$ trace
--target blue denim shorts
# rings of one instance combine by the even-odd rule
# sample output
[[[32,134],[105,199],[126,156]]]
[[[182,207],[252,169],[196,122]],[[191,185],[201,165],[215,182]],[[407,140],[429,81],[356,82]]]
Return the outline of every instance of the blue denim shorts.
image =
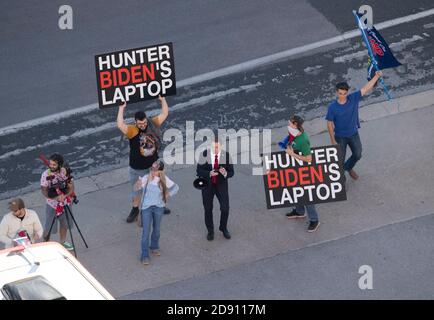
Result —
[[[150,169],[151,168],[147,169],[137,170],[130,167],[129,166],[130,185],[131,185],[132,197],[133,199],[139,196],[141,196],[142,190],[135,191],[134,189],[134,185],[135,185],[138,179],[149,173]]]
[[[46,235],[47,234],[56,215],[56,210],[47,204],[46,205],[46,210],[45,208],[46,217],[44,227],[44,235]],[[64,229],[68,229],[68,225],[65,212],[64,214],[63,212],[60,216],[58,216],[52,227],[51,234],[56,234],[58,229],[57,225],[60,224],[60,227]],[[72,219],[71,216],[67,216],[69,217],[69,222],[71,229],[75,226]],[[72,213],[72,208],[71,211]]]

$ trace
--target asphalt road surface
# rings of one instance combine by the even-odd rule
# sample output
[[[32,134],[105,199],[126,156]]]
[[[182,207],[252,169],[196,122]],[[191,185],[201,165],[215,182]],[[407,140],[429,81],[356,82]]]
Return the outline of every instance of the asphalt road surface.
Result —
[[[432,8],[433,4],[431,0],[346,1],[296,0],[247,1],[235,0],[142,1],[138,0],[116,1],[94,1],[72,0],[67,3],[73,8],[73,30],[62,31],[58,27],[60,0],[42,1],[11,1],[5,9],[0,11],[0,38],[2,45],[0,56],[2,71],[0,75],[0,95],[1,107],[0,128],[13,124],[95,103],[97,98],[94,58],[96,54],[166,42],[174,42],[177,79],[179,80],[338,35],[342,32],[355,29],[351,10],[359,8],[363,3],[373,6],[374,23],[399,17]]]
[[[68,1],[73,9],[74,29],[70,31],[61,31],[58,27],[58,8],[65,2],[55,0],[45,2],[13,1],[0,14],[0,25],[2,44],[2,70],[0,84],[0,100],[3,108],[9,108],[8,115],[0,119],[0,127],[97,102],[94,55],[102,53],[172,41],[174,46],[177,80],[183,79],[255,58],[329,37],[337,34],[338,30],[305,0],[274,0],[270,3],[259,0],[243,1],[239,0],[207,1],[198,0],[178,1],[142,1],[138,0],[116,1]],[[307,31],[299,34],[287,32],[300,27]]]
[[[174,43],[177,79],[180,80],[335,36],[356,28],[351,11],[365,3],[374,8],[374,24],[433,8],[433,0],[361,1],[280,0],[164,1],[68,1],[74,11],[74,31],[61,31],[58,27],[58,8],[63,2],[54,0],[43,2],[10,2],[6,10],[0,10],[0,61],[2,65],[0,78],[0,200],[39,188],[39,179],[44,166],[38,158],[40,154],[62,153],[73,168],[76,178],[127,166],[128,144],[115,126],[116,109],[81,112],[60,120],[2,132],[3,127],[95,103],[97,99],[94,59],[96,54],[166,42]],[[259,261],[123,297],[131,299],[262,299],[352,298],[356,299],[411,298],[433,299],[432,274],[433,213],[427,212],[428,216],[386,226]],[[177,96],[167,97],[171,111],[163,129],[174,128],[184,129],[187,120],[195,122],[195,128],[270,128],[283,126],[291,114],[298,113],[309,119],[324,115],[328,104],[334,96],[334,84],[340,80],[347,80],[353,89],[360,88],[366,80],[367,57],[360,36],[252,69],[180,88]],[[434,88],[434,15],[388,28],[380,31],[403,66],[385,72],[385,79],[394,98]],[[358,287],[360,265],[370,265],[374,273],[374,289],[361,291]],[[128,105],[128,117],[141,108],[154,115],[159,110],[156,101]],[[362,102],[368,104],[387,99],[378,88]]]
[[[339,80],[347,80],[353,89],[362,87],[366,80],[367,55],[359,37],[325,47],[251,70],[214,79],[194,85],[180,88],[177,96],[169,97],[170,115],[163,128],[184,128],[187,120],[193,121],[196,129],[207,127],[212,128],[269,128],[283,126],[291,114],[298,113],[309,119],[324,115],[328,104],[334,98],[334,84]],[[94,174],[127,165],[128,151],[128,142],[122,137],[115,124],[117,109],[93,110],[56,121],[2,133],[0,137],[0,199],[38,188],[38,182],[44,167],[38,156],[42,153],[48,155],[54,152],[61,152],[73,168],[76,177]],[[434,25],[432,16],[384,29],[381,33],[388,42],[402,66],[385,72],[385,79],[394,97],[401,96],[433,88],[434,78]],[[157,112],[159,107],[155,101],[130,105],[127,117],[131,117],[136,110],[143,109],[153,113]],[[377,89],[364,100],[363,105],[386,99],[381,89]]]

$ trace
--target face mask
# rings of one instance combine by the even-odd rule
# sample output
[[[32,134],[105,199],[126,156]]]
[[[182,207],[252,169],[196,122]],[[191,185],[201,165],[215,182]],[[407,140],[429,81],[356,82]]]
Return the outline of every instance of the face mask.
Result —
[[[290,126],[288,126],[288,131],[291,135],[295,137],[299,134],[300,134],[300,131],[298,129],[294,128],[293,128]]]

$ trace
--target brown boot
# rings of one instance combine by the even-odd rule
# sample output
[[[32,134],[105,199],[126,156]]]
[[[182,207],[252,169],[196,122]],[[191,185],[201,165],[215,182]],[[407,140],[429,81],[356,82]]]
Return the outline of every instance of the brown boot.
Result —
[[[351,169],[349,172],[350,177],[355,180],[357,180],[359,177],[357,173],[353,170]]]

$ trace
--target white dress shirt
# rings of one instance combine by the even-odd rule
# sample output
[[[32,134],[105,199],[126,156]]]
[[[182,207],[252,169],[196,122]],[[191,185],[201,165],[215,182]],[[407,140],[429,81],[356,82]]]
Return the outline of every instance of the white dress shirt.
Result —
[[[212,151],[210,152],[211,158],[211,163],[213,169],[214,167],[215,160],[215,156],[216,154]],[[219,151],[219,153],[217,155],[218,162],[220,165],[220,159],[221,151]]]
[[[213,169],[214,168],[215,158],[216,155],[212,149],[210,152],[211,161],[211,165]],[[220,165],[221,151],[220,149],[217,155],[217,159],[220,167]],[[227,171],[225,175],[223,175],[226,179],[227,173]]]

